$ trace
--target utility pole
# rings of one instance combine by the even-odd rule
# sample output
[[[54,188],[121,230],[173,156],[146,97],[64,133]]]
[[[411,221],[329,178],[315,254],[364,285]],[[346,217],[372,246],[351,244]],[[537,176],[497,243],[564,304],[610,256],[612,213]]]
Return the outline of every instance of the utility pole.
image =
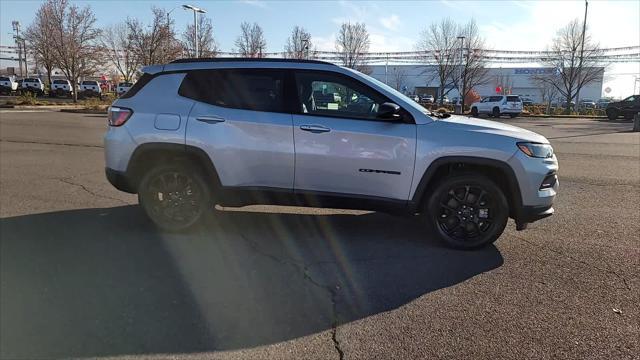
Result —
[[[584,47],[585,40],[586,26],[587,16],[588,4],[588,0],[585,0],[585,12],[584,16],[582,33],[581,38],[581,43],[580,58],[577,78],[578,82],[578,88],[576,92],[576,110],[580,105],[579,101],[580,83],[580,77],[582,72]],[[570,107],[570,103],[566,105]]]
[[[301,41],[302,54],[300,54],[303,59],[308,59],[309,43],[309,39],[307,38],[302,38]]]
[[[460,109],[458,113],[458,105],[454,103],[454,108],[457,114],[463,114],[463,110],[461,106],[462,105],[462,101],[461,101],[463,89],[462,90],[463,76],[463,56],[464,42],[465,36],[459,36],[456,38],[460,40],[460,62],[459,66],[460,72],[459,76],[460,75],[457,88],[458,88],[458,102],[460,102]]]
[[[17,46],[18,54],[18,58],[19,72],[21,77],[23,77],[22,66],[22,49],[20,41],[20,23],[17,21],[12,21],[13,32],[14,30],[15,32],[14,39]]]
[[[197,14],[200,13],[206,13],[206,11],[204,10],[191,5],[182,5],[182,7],[186,10],[192,10],[194,15],[194,36],[195,58],[199,58],[200,53],[199,55],[198,27]]]

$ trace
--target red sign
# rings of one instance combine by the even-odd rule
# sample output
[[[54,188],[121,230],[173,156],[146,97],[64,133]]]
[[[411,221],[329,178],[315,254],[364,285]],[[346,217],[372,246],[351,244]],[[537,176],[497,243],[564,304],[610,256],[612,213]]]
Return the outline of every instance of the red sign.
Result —
[[[495,90],[497,91],[495,92],[499,94],[500,92],[501,94],[502,88],[500,86],[497,86]]]

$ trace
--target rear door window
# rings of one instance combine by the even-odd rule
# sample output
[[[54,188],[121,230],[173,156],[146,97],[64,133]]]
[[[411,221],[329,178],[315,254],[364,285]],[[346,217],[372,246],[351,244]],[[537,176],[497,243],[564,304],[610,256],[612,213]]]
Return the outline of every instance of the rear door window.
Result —
[[[503,97],[501,96],[492,96],[489,98],[489,102],[497,102],[501,101]]]
[[[507,96],[507,102],[520,102],[520,100],[519,96]]]
[[[182,96],[217,106],[246,110],[272,112],[286,112],[284,97],[284,89],[285,75],[284,71],[268,69],[218,69],[214,70],[198,70],[190,71],[185,77],[179,89],[178,93]]]

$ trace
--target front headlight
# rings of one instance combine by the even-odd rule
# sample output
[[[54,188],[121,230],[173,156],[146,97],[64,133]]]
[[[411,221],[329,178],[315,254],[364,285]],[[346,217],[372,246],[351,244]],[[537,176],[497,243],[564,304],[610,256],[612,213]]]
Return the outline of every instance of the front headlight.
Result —
[[[531,157],[540,158],[549,158],[553,157],[553,149],[550,144],[531,143],[525,142],[521,142],[516,144],[520,150],[527,155]]]

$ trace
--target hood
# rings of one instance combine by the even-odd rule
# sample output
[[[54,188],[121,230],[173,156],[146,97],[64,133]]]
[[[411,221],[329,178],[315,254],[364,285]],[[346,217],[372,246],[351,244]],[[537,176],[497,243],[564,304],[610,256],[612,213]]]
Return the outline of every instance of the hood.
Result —
[[[534,132],[515,126],[506,124],[499,122],[480,119],[457,115],[453,115],[448,118],[443,119],[439,119],[435,122],[446,126],[450,126],[457,130],[489,134],[493,134],[512,138],[524,141],[543,143],[549,143],[549,141],[543,136]]]

